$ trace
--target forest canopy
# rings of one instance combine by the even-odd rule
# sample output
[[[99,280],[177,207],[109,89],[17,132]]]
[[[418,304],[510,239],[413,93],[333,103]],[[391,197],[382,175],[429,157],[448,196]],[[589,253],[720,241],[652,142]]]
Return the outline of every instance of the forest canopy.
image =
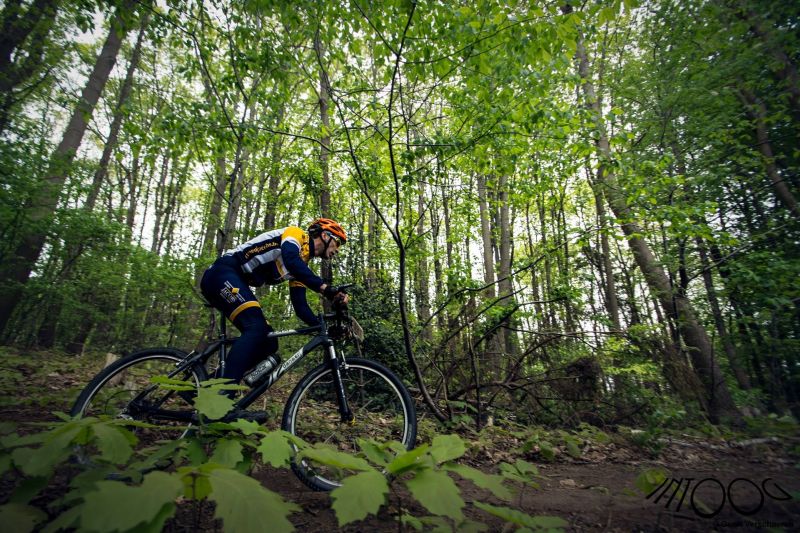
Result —
[[[478,426],[491,416],[526,423],[623,423],[645,415],[657,406],[720,423],[758,412],[800,415],[800,206],[800,95],[797,3],[742,0],[535,2],[349,1],[7,0],[0,16],[0,326],[4,344],[86,353],[123,353],[148,345],[192,346],[207,332],[208,320],[196,287],[199,274],[222,252],[264,231],[327,217],[340,221],[351,237],[339,257],[321,270],[336,283],[355,283],[352,308],[367,333],[365,351],[398,371],[442,420],[469,414]],[[277,325],[294,325],[285,286],[258,290],[265,315]]]

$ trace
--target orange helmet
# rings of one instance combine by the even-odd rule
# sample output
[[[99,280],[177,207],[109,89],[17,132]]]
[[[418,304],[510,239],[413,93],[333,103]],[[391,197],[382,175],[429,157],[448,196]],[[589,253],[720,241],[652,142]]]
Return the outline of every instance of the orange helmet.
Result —
[[[340,244],[345,244],[347,240],[347,234],[340,224],[331,219],[325,218],[318,218],[309,225],[308,232],[313,238],[319,235],[324,231],[327,231],[338,240]]]

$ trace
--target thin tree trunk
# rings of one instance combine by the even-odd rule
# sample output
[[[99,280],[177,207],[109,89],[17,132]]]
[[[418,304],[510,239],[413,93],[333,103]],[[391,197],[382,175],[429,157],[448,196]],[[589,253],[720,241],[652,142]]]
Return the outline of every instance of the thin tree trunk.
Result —
[[[432,332],[431,327],[428,323],[431,315],[430,311],[428,254],[425,237],[425,219],[424,214],[426,210],[425,199],[425,187],[424,183],[420,183],[418,193],[418,219],[416,227],[416,231],[418,243],[418,256],[416,276],[416,307],[418,320],[421,324],[425,324],[421,331],[421,335],[424,340],[428,342],[432,342]]]
[[[740,366],[737,353],[728,333],[722,314],[713,281],[710,263],[708,259],[708,253],[702,238],[696,237],[695,241],[700,259],[703,278],[710,309],[712,314],[717,332],[729,362],[730,367],[740,387],[745,390],[749,390],[751,386],[749,378],[744,370]]]
[[[772,184],[777,198],[791,213],[796,219],[800,219],[800,209],[794,196],[788,187],[785,181],[779,174],[766,126],[767,111],[763,102],[759,101],[751,91],[741,86],[738,92],[750,118],[754,121],[756,138],[759,150],[763,158],[765,170]]]
[[[150,17],[149,11],[142,16],[139,34],[131,57],[123,84],[120,91],[117,103],[114,110],[113,119],[100,161],[94,175],[92,185],[84,207],[88,211],[93,210],[96,200],[107,174],[109,162],[114,149],[116,148],[118,136],[125,115],[124,107],[128,100],[132,89],[134,76],[140,62],[142,45]]]
[[[320,119],[323,133],[320,139],[319,159],[322,177],[322,184],[320,194],[320,212],[323,217],[330,218],[330,212],[329,157],[331,140],[330,129],[329,104],[329,90],[327,73],[324,67],[324,50],[319,29],[314,36],[314,48],[318,61],[320,82],[319,87],[319,105]],[[332,279],[332,269],[329,261],[322,261],[321,277],[329,283]],[[324,302],[327,310],[328,301]]]
[[[491,230],[491,226],[487,196],[487,191],[486,178],[483,176],[478,176],[479,210],[480,214],[482,245],[483,243],[484,282],[487,286],[486,293],[489,298],[496,298],[495,280],[494,259]]]
[[[215,160],[215,179],[213,189],[210,193],[208,212],[203,240],[202,249],[203,255],[208,255],[218,248],[220,243],[216,243],[216,237],[217,233],[221,228],[221,216],[222,204],[228,179],[226,168],[226,160],[223,155],[219,155]]]
[[[13,311],[21,297],[22,288],[26,283],[42,251],[48,231],[47,222],[55,211],[64,184],[77,151],[81,144],[87,125],[116,61],[117,56],[127,29],[123,21],[123,13],[130,10],[132,2],[128,0],[120,9],[112,21],[109,33],[61,140],[52,157],[46,176],[25,208],[25,217],[31,229],[24,234],[15,252],[15,257],[5,261],[0,270],[0,325],[0,332],[4,329]]]

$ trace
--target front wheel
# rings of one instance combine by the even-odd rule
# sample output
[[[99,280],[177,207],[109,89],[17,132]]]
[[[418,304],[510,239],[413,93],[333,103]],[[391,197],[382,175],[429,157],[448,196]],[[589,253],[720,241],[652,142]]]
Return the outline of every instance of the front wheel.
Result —
[[[71,411],[72,417],[107,417],[133,422],[129,427],[136,436],[135,451],[140,451],[161,441],[172,440],[182,437],[191,425],[190,419],[193,412],[193,394],[160,388],[152,378],[165,377],[187,381],[197,386],[208,377],[200,365],[193,365],[177,373],[177,366],[186,358],[186,352],[168,348],[158,348],[136,352],[116,361],[101,371],[81,392]],[[78,461],[87,461],[86,450],[77,450]]]
[[[379,363],[362,358],[349,358],[340,370],[345,394],[354,418],[353,422],[341,422],[332,369],[327,364],[323,364],[310,371],[297,385],[288,400],[283,416],[282,429],[301,438],[309,444],[326,443],[343,452],[354,453],[358,451],[357,439],[373,440],[378,442],[399,441],[407,449],[412,449],[416,439],[416,415],[413,402],[406,388],[394,373]],[[349,472],[305,459],[292,462],[292,469],[302,482],[314,489],[328,491],[341,486],[341,481]]]

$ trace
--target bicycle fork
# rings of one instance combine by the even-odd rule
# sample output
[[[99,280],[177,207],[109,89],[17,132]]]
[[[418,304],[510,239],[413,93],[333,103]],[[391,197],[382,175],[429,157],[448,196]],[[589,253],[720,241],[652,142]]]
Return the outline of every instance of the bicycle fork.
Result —
[[[341,371],[341,364],[337,357],[334,346],[332,343],[326,345],[326,350],[328,357],[328,362],[331,368],[333,376],[334,384],[338,402],[340,416],[342,422],[352,424],[355,418],[349,406],[344,387]]]

